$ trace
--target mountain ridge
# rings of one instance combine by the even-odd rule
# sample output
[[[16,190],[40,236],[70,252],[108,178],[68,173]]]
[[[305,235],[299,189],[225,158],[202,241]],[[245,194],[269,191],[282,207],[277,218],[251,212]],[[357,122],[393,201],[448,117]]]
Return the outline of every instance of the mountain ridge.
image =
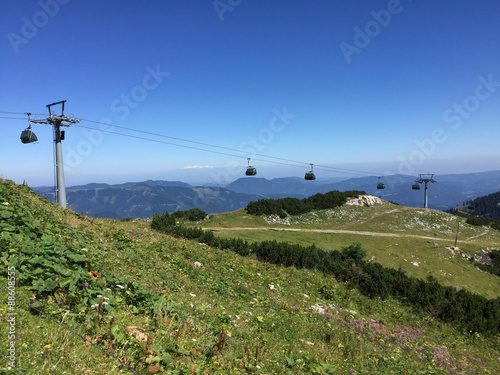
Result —
[[[198,207],[209,213],[216,213],[232,211],[246,206],[250,201],[265,198],[276,198],[293,197],[301,199],[319,193],[324,193],[334,190],[344,191],[351,190],[359,190],[405,206],[422,207],[424,198],[424,188],[416,191],[411,188],[415,180],[415,176],[398,175],[380,177],[372,176],[346,179],[338,182],[306,181],[297,177],[285,177],[269,179],[258,177],[242,177],[222,187],[209,185],[195,186],[179,181],[150,180],[117,184],[95,183],[67,187],[67,204],[78,212],[83,211],[91,215],[116,219],[128,217],[142,218],[151,216],[155,213],[173,212],[173,210],[185,210]],[[429,184],[428,195],[429,208],[445,210],[455,207],[466,201],[500,191],[500,170],[463,174],[439,175],[434,178],[439,182]],[[54,189],[45,187],[33,189],[50,200],[54,200]],[[379,181],[385,184],[386,188],[382,190],[376,189]],[[108,197],[100,200],[99,195]]]

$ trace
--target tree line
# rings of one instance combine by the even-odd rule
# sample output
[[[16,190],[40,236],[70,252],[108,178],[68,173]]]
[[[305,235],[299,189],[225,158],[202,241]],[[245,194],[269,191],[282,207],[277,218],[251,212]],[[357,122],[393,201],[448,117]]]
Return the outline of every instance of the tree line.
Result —
[[[212,231],[199,228],[189,228],[182,225],[176,225],[174,217],[167,212],[163,215],[155,215],[152,222],[152,228],[168,234],[190,239],[224,250],[231,250],[243,256],[254,255],[261,261],[298,268],[315,269],[334,276],[337,280],[348,283],[370,298],[378,297],[385,299],[391,296],[406,302],[419,312],[427,313],[445,322],[452,323],[465,330],[494,336],[500,332],[500,298],[491,300],[463,289],[459,290],[453,287],[440,285],[434,277],[430,276],[425,280],[407,276],[404,271],[385,267],[377,263],[365,261],[366,253],[358,243],[339,250],[325,251],[313,245],[305,246],[274,241],[264,241],[253,243],[237,238],[218,238]]]
[[[485,196],[476,198],[472,200],[464,201],[462,207],[456,207],[446,211],[447,212],[455,214],[462,212],[464,212],[469,216],[476,216],[488,218],[494,221],[500,221],[500,192],[496,192]]]
[[[477,226],[489,226],[494,229],[496,230],[500,230],[500,220],[495,220],[485,217],[475,216],[471,216],[466,219],[466,223]]]
[[[248,203],[246,210],[248,214],[257,215],[277,215],[282,218],[284,218],[288,215],[297,215],[320,209],[331,209],[342,205],[347,202],[348,199],[357,197],[366,193],[363,191],[348,191],[344,192],[336,191],[331,191],[324,194],[320,193],[314,195],[303,199],[294,198],[290,197],[277,199],[262,199]]]

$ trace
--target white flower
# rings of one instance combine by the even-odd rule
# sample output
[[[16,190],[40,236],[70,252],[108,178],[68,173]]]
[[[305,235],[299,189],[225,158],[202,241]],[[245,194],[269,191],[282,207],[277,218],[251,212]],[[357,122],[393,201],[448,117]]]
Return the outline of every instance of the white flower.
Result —
[[[200,262],[196,261],[197,262],[194,262],[193,266],[196,267],[200,267],[202,264]]]
[[[117,283],[116,287],[119,287],[121,289],[125,289],[125,287],[121,285],[118,285]]]
[[[275,288],[273,284],[270,284],[269,287],[270,290],[273,290]]]
[[[302,295],[306,298],[308,298],[310,297],[306,294]]]
[[[190,296],[195,297],[196,297],[196,294],[192,293],[190,293]]]

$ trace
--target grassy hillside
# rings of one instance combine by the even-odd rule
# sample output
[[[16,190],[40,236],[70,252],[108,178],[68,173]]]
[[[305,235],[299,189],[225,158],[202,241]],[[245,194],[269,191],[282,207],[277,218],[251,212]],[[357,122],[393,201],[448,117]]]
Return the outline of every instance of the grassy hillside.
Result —
[[[187,240],[174,238],[151,230],[148,220],[123,222],[84,217],[55,206],[26,187],[0,180],[0,227],[1,267],[0,318],[4,324],[16,312],[15,337],[16,367],[25,374],[119,374],[123,373],[214,374],[230,373],[280,374],[339,374],[447,374],[498,373],[500,369],[500,336],[487,337],[473,332],[463,332],[430,316],[416,315],[409,308],[394,300],[368,299],[346,285],[318,272],[277,266],[259,262],[254,257],[241,257],[229,250],[220,250]],[[221,227],[224,221],[243,227],[272,226],[240,211],[208,220],[205,224]],[[313,212],[296,224],[298,228],[323,228],[321,223],[307,223],[315,217]],[[7,328],[0,353],[8,356]],[[7,291],[15,290],[15,305],[10,305]],[[7,360],[0,357],[0,371],[7,372]],[[273,227],[286,228],[291,226],[272,223]],[[10,277],[18,280],[10,289]],[[120,358],[128,367],[124,367],[113,357]]]
[[[210,219],[194,223],[185,222],[186,225],[199,226],[214,230],[220,237],[237,237],[250,241],[276,240],[304,245],[316,244],[321,249],[339,249],[359,242],[368,254],[368,258],[385,266],[404,270],[410,275],[421,278],[431,275],[435,277],[444,285],[454,286],[458,289],[464,288],[489,298],[500,298],[500,278],[481,271],[468,259],[481,251],[500,247],[500,232],[488,227],[479,227],[466,224],[466,219],[439,211],[400,206],[374,198],[372,204],[359,199],[360,205],[352,204],[329,210],[321,210],[282,219],[276,216],[257,216],[247,215],[244,209],[224,214],[210,215]],[[451,249],[455,244],[458,229],[458,249]]]

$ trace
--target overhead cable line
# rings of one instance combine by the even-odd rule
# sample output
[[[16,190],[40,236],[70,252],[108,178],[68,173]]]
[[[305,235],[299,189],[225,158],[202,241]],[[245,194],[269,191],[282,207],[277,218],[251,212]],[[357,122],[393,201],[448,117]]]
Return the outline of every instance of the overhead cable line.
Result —
[[[143,137],[106,130],[100,129],[98,130],[106,133],[118,135],[136,139],[144,140],[159,143],[166,144],[179,147],[191,149],[218,154],[239,158],[246,159],[246,156],[232,154],[224,152],[212,150],[204,149],[203,148],[179,144],[150,138]],[[253,160],[257,160],[262,162],[278,164],[286,165],[296,167],[300,167],[300,166],[288,163],[266,160],[253,158]],[[79,124],[75,124],[71,126],[78,127],[88,129],[94,129]]]
[[[165,144],[174,146],[212,153],[244,159],[248,158],[245,156],[232,154],[224,152],[206,149],[198,147],[183,145],[175,143],[149,138],[116,132],[108,130],[100,129],[95,129],[103,132],[142,140]],[[298,163],[305,164],[307,163],[290,160],[291,163],[287,163],[278,161],[269,160],[254,158],[251,159],[254,160],[267,163],[284,165],[289,166],[303,168],[301,165],[291,164],[292,163]],[[74,124],[71,126],[87,129],[94,129],[80,124]],[[317,168],[317,170],[332,172],[332,169],[326,169],[323,165],[323,168]],[[347,171],[343,171],[343,173],[352,174],[357,176],[360,174]],[[159,136],[163,135],[147,132],[143,132],[149,134]],[[278,158],[274,158],[280,160],[287,160],[289,159]],[[142,131],[131,129],[138,132],[142,132]],[[216,147],[222,148],[224,147],[218,146],[213,146]],[[243,152],[240,150],[234,150],[236,151]],[[198,142],[194,142],[190,141],[193,143],[200,143]],[[233,150],[233,149],[226,148],[226,149]],[[163,137],[172,138],[167,136]],[[273,158],[268,156],[264,157]]]
[[[4,111],[0,111],[0,113],[8,114],[12,114],[25,115],[25,112],[16,112]],[[45,116],[45,114],[39,113],[31,113],[34,115],[41,116]],[[24,119],[25,119],[25,117],[21,118]]]
[[[195,144],[226,150],[245,154],[245,156],[238,156],[236,157],[247,158],[248,154],[248,151],[237,149],[201,142],[191,140],[147,131],[126,127],[116,125],[87,119],[82,119],[82,121],[90,122],[118,128],[135,132],[157,136]],[[319,170],[329,170],[347,172],[358,175],[360,174],[373,175],[373,173],[364,171],[342,168],[328,166],[324,165],[316,164],[314,165],[320,167]],[[271,159],[280,160],[285,162],[298,164],[305,165],[310,165],[310,163],[306,162],[262,154],[256,154],[260,157]],[[209,150],[201,149],[203,151],[207,151]],[[263,160],[254,159],[254,160],[263,161]],[[289,164],[283,164],[285,165],[291,165]],[[81,127],[83,125],[78,125]],[[277,163],[282,164],[284,163]]]
[[[154,139],[141,137],[136,137],[135,138],[150,141],[182,147],[229,156],[240,158],[248,158],[248,151],[202,142],[192,140],[178,137],[131,128],[103,122],[87,119],[81,119],[82,121],[109,126],[121,129],[154,136],[159,137],[166,138],[178,141],[190,143],[244,154],[244,156],[231,154],[189,146],[184,146],[179,144],[167,142],[162,142]],[[310,166],[310,162],[299,161],[280,157],[262,154],[257,154],[260,158],[264,158],[281,161],[282,162],[251,158],[252,159],[263,162],[292,166],[297,167],[302,166]],[[353,169],[328,166],[329,165],[314,164],[317,170],[343,173],[357,176],[362,175],[370,176],[377,175],[377,173]],[[95,129],[100,131],[123,136],[134,137],[134,136],[124,134],[101,129]],[[23,114],[25,113],[1,111],[0,113],[19,114]],[[73,125],[84,128],[93,129],[82,125]],[[8,119],[26,119],[24,118],[14,118],[4,117]],[[36,115],[44,115],[42,114],[33,114]]]

